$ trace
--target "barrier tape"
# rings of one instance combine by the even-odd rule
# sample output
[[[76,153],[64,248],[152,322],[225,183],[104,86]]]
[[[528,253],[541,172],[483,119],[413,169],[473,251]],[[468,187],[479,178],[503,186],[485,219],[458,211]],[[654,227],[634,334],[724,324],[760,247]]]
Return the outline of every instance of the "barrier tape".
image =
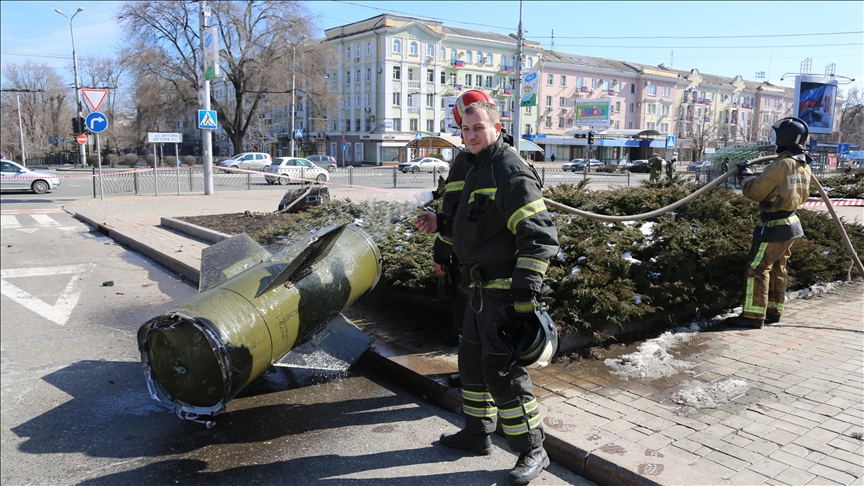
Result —
[[[842,199],[831,199],[831,204],[835,206],[864,206],[864,199],[850,199],[844,198]],[[810,198],[800,206],[804,207],[825,206],[826,205],[824,201],[820,199],[814,198]]]

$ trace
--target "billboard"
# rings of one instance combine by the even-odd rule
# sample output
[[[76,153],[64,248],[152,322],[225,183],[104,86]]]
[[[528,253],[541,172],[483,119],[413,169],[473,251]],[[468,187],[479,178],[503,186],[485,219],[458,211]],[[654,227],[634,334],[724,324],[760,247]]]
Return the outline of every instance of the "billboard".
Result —
[[[457,125],[453,116],[453,110],[459,97],[444,97],[445,111],[445,131],[453,132],[458,131],[462,128]]]
[[[835,104],[838,84],[836,80],[822,76],[805,75],[796,77],[793,116],[801,119],[808,125],[810,133],[827,134],[833,133],[835,110]]]
[[[220,72],[219,59],[218,34],[217,26],[212,26],[205,29],[203,36],[204,79],[209,80],[221,76]]]
[[[599,98],[597,99],[592,99],[576,100],[575,105],[575,109],[574,126],[595,126],[606,127],[610,126],[611,109],[610,108],[612,100],[609,98]]]
[[[537,106],[537,82],[538,76],[536,72],[528,72],[525,76],[523,86],[523,92],[520,99],[520,106]]]

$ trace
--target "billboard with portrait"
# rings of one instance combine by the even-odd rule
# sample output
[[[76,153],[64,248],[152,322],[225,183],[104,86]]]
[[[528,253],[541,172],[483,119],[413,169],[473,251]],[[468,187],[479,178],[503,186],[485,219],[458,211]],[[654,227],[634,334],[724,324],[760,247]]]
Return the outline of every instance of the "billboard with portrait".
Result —
[[[611,108],[610,110],[612,100],[609,98],[599,98],[597,99],[584,99],[576,100],[575,105],[575,109],[574,126],[593,126],[606,127],[610,126]]]
[[[793,116],[801,119],[808,125],[810,133],[827,134],[833,133],[833,129],[835,114],[835,104],[838,84],[836,80],[822,76],[796,76]]]

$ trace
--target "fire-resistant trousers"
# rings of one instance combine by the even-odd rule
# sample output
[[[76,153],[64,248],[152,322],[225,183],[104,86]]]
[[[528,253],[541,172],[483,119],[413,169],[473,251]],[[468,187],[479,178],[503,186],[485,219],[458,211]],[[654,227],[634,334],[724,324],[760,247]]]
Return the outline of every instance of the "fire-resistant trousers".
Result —
[[[742,317],[754,319],[765,319],[767,313],[778,316],[782,315],[784,309],[787,274],[786,264],[791,254],[791,247],[794,240],[787,240],[775,242],[753,242],[748,258],[749,263],[746,273],[746,289]]]
[[[507,376],[500,376],[499,372],[506,364],[509,354],[497,336],[497,329],[502,320],[502,308],[512,304],[508,291],[484,289],[480,291],[475,289],[469,292],[458,355],[458,363],[462,386],[463,409],[466,431],[473,435],[492,434],[499,418],[510,449],[517,453],[527,452],[542,445],[544,436],[537,402],[533,393],[531,378],[523,366],[513,365]]]

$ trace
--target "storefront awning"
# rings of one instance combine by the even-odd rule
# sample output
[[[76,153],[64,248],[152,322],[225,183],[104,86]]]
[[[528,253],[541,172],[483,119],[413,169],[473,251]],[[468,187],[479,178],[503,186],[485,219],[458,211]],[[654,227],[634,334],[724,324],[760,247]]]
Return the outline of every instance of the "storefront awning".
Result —
[[[461,137],[446,135],[428,135],[424,133],[421,139],[408,141],[404,146],[411,148],[418,146],[424,148],[455,148],[458,150],[462,148],[462,142]]]
[[[523,139],[521,139],[519,143],[519,148],[520,152],[537,152],[544,153],[543,149],[533,142]]]

